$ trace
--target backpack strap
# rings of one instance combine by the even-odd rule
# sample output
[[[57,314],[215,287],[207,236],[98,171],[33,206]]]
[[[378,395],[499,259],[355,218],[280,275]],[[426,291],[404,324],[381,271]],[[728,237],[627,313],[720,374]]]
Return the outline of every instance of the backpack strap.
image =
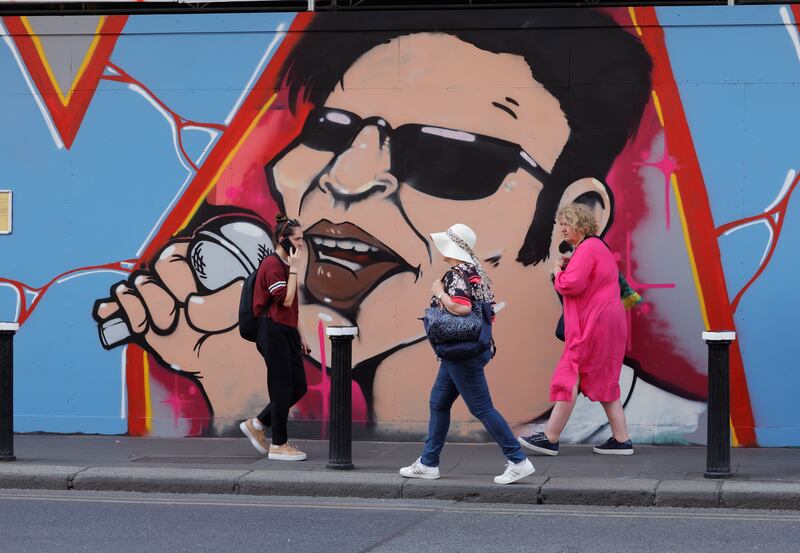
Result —
[[[610,247],[605,241],[604,239],[598,236],[594,235],[590,235],[585,238],[584,241],[590,239],[596,239],[602,242],[606,247],[610,251],[612,251]]]

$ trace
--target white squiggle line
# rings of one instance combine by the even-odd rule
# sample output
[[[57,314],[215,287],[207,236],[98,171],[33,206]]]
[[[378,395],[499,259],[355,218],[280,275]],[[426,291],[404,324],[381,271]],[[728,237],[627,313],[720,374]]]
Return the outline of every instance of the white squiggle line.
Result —
[[[786,29],[794,46],[796,54],[800,61],[800,37],[798,36],[798,32],[793,22],[787,7],[783,6],[779,10]]]
[[[180,162],[186,170],[191,171],[193,170],[186,162],[179,148],[178,131],[177,127],[172,117],[142,88],[138,85],[134,84],[129,84],[128,87],[135,92],[139,94],[159,112],[167,121],[171,128],[174,148],[177,156]]]
[[[178,189],[170,202],[161,214],[153,227],[138,250],[136,254],[137,257],[141,256],[152,238],[159,228],[168,214],[182,195],[189,183],[194,176],[193,172],[189,174]]]
[[[58,133],[47,109],[42,100],[40,95],[32,82],[27,70],[11,40],[4,26],[0,20],[0,34],[10,50],[30,90],[32,95],[40,110],[55,144],[58,149],[63,149],[64,145]]]
[[[194,162],[198,166],[205,157],[207,153],[216,141],[220,133],[220,132],[215,129],[199,126],[189,125],[185,127],[184,126],[184,130],[195,130],[202,131],[208,133],[211,137],[208,143]]]
[[[21,295],[19,291],[16,287],[9,283],[1,282],[0,286],[10,287],[16,294],[17,298],[16,303],[16,307],[14,320],[10,322],[15,322],[19,321],[19,317],[21,309]]]
[[[759,267],[761,267],[765,260],[772,245],[774,238],[774,232],[771,226],[767,224],[767,229],[769,233],[769,238],[766,245],[761,259],[759,263]]]
[[[219,132],[215,129],[207,127],[200,126],[194,125],[187,125],[183,128],[186,130],[189,129],[201,131],[205,132],[209,134],[214,138],[218,137]]]
[[[240,107],[245,97],[250,90],[258,76],[262,72],[264,67],[271,56],[273,50],[281,39],[285,36],[285,24],[282,23],[277,26],[275,36],[269,45],[256,68],[230,112],[224,121],[226,125],[230,123],[235,114]]]
[[[764,212],[767,212],[773,209],[779,202],[783,200],[790,187],[792,182],[796,175],[796,171],[794,169],[790,169],[787,173],[787,175],[783,185],[774,201],[766,208],[765,208]]]
[[[769,234],[769,238],[767,242],[758,266],[762,266],[768,254],[774,240],[774,231],[771,225],[761,218],[760,220],[748,222],[730,229],[723,234],[725,236],[749,226],[760,224],[764,224]],[[785,197],[797,173],[794,169],[789,169],[784,182],[776,197],[770,205],[764,209],[765,214],[776,207]],[[792,39],[796,41],[796,46],[798,50],[798,56],[800,59],[800,40],[798,40],[796,31]],[[778,214],[773,214],[772,218],[777,223],[779,218]],[[781,8],[784,18],[784,22],[789,15],[783,14],[785,8]]]
[[[727,236],[735,232],[743,229],[747,227],[759,224],[764,224],[766,227],[769,234],[769,238],[767,242],[759,264],[760,267],[766,258],[770,248],[774,239],[774,232],[771,226],[764,219],[758,219],[760,220],[751,221],[732,228],[723,233],[723,236]]]
[[[75,273],[64,277],[56,281],[56,284],[61,284],[75,278],[91,275],[93,274],[106,273],[120,274],[126,276],[128,275],[128,273],[120,270],[114,269],[96,269],[87,271]]]
[[[762,219],[758,219],[760,220],[750,221],[734,227],[730,229],[723,233],[723,236],[726,236],[744,228],[747,227],[758,224],[764,224],[769,227],[768,223]]]
[[[127,344],[121,348],[121,394],[120,417],[121,419],[125,419],[127,415],[127,397],[126,374],[126,362]]]

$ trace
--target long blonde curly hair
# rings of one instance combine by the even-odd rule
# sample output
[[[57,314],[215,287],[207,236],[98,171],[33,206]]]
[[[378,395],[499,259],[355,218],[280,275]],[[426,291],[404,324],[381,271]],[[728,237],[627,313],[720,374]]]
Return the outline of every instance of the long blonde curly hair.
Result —
[[[591,210],[583,204],[577,204],[573,203],[559,209],[556,215],[556,221],[559,223],[564,222],[586,236],[597,236],[599,231],[599,226]]]

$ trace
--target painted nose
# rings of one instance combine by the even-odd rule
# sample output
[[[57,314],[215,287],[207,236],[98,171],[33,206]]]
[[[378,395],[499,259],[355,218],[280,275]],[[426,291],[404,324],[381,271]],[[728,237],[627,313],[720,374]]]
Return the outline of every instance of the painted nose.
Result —
[[[340,200],[355,202],[374,196],[385,197],[391,195],[397,190],[398,184],[397,180],[390,172],[390,147],[388,138],[385,138],[377,126],[367,126],[358,134],[349,148],[338,156],[330,168],[320,179],[320,186],[324,191],[332,193]]]

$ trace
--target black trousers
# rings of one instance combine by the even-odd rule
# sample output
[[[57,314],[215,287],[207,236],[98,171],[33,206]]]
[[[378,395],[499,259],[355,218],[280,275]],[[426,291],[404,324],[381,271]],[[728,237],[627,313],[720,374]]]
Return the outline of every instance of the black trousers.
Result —
[[[266,317],[260,320],[257,336],[257,347],[267,364],[268,389],[270,401],[256,418],[266,426],[272,426],[272,444],[283,445],[288,441],[287,429],[288,417],[291,407],[304,396],[307,390],[307,383],[305,375],[300,337],[297,329],[274,322]]]

